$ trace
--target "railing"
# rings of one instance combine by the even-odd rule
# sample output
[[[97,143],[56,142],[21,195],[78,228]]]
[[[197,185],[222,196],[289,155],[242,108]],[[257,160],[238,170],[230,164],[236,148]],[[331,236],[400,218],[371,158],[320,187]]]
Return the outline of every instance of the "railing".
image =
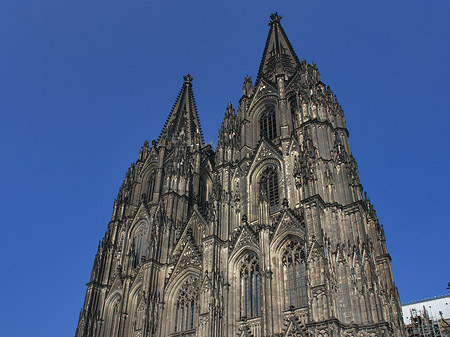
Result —
[[[259,317],[254,317],[256,318],[246,319],[240,322],[240,324],[245,325],[246,323],[251,332],[254,337],[260,337],[262,336],[261,327],[261,318]]]
[[[191,330],[189,330],[177,332],[173,333],[168,336],[173,337],[195,337],[195,329]]]

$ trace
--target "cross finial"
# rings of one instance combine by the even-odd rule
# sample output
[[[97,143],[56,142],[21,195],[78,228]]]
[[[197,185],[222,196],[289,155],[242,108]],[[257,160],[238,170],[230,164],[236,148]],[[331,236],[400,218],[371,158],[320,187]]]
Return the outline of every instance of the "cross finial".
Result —
[[[184,83],[189,84],[191,84],[193,79],[193,77],[189,74],[188,74],[184,76]]]
[[[282,18],[283,17],[277,14],[279,13],[275,12],[273,13],[271,13],[270,17],[271,21],[269,23],[270,26],[274,24],[275,23],[279,23]]]

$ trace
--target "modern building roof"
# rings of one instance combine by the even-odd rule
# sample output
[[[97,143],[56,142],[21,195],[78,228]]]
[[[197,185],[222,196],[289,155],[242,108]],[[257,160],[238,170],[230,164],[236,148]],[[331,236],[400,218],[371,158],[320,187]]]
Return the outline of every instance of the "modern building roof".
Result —
[[[429,317],[436,320],[441,318],[441,312],[443,318],[448,319],[450,318],[450,295],[445,295],[437,296],[433,298],[414,301],[402,304],[403,317],[405,324],[410,324],[411,316],[411,312],[415,311],[417,315],[423,315],[425,309],[427,312]]]

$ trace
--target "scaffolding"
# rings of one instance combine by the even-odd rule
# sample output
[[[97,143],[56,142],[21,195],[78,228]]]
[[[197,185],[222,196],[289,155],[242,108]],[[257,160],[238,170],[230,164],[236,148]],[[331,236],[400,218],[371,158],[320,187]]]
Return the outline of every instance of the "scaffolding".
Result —
[[[408,337],[450,337],[450,321],[443,318],[441,311],[440,313],[441,319],[433,319],[428,313],[424,305],[423,307],[423,311],[419,312],[415,309],[410,309],[410,323],[406,326]]]

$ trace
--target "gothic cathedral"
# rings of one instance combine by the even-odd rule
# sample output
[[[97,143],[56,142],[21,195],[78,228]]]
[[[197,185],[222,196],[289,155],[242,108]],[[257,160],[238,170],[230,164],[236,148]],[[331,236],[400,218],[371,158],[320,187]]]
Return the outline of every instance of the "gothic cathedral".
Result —
[[[245,78],[237,111],[228,103],[218,138],[217,150],[204,143],[192,89],[192,77],[187,75],[158,141],[144,142],[136,162],[129,168],[114,204],[111,220],[96,255],[75,337],[229,337],[233,336],[274,337],[298,336],[307,337],[372,337],[405,336],[398,292],[395,286],[383,230],[371,203],[363,194],[356,163],[350,149],[344,114],[333,92],[322,82],[316,65],[298,59],[280,23],[281,17],[274,13],[271,17],[269,31],[256,81]]]

